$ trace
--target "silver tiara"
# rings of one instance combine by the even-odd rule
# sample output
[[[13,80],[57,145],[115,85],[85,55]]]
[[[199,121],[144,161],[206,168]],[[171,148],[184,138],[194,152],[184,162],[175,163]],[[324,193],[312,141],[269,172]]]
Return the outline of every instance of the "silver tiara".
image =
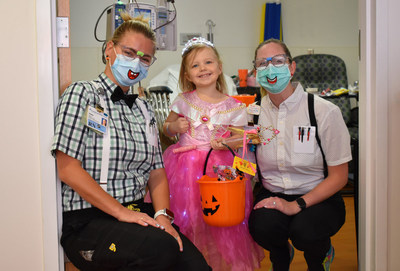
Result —
[[[193,46],[197,44],[203,44],[210,47],[214,47],[213,43],[212,43],[206,39],[202,37],[194,37],[188,41],[185,45],[182,51],[182,55],[187,51]]]

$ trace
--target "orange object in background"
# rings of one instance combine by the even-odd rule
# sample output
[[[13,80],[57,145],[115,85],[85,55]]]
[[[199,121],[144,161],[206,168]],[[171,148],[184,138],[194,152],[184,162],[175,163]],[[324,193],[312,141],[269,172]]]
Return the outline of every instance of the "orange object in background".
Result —
[[[248,106],[253,103],[254,103],[257,95],[256,94],[252,95],[246,94],[243,94],[239,95],[233,95],[232,97],[246,104],[246,106]]]
[[[246,69],[240,69],[238,70],[239,80],[239,86],[241,87],[245,87],[247,86],[247,82],[248,70]]]

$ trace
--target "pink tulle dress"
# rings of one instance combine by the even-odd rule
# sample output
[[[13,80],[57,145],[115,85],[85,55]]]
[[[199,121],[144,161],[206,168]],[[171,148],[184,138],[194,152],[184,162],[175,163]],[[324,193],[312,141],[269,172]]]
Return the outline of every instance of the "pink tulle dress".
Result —
[[[231,133],[227,130],[227,126],[243,126],[247,124],[247,117],[245,105],[233,98],[228,96],[226,100],[216,104],[205,102],[198,97],[196,91],[179,94],[170,107],[172,111],[182,115],[190,122],[190,128],[185,134],[181,134],[179,142],[167,148],[163,155],[167,177],[168,177],[171,197],[169,206],[175,215],[175,224],[179,226],[181,231],[194,243],[203,254],[214,271],[225,270],[231,270],[244,271],[259,268],[259,264],[264,256],[263,251],[253,240],[248,230],[248,219],[252,206],[253,200],[251,182],[246,180],[246,196],[245,219],[241,224],[229,227],[220,227],[210,226],[203,221],[199,185],[196,181],[202,177],[206,156],[211,146],[203,144],[219,137],[228,137]],[[214,176],[212,165],[233,165],[233,156],[230,151],[221,151],[213,150],[207,163],[207,175]],[[173,153],[174,149],[195,144],[200,147],[185,152]]]

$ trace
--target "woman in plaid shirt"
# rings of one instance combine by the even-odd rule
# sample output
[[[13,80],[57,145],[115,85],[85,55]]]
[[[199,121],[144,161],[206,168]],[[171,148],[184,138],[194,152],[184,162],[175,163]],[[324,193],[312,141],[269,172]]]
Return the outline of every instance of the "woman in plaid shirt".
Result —
[[[63,228],[61,243],[68,257],[77,268],[84,270],[210,270],[199,250],[173,225],[173,215],[169,210],[169,190],[162,157],[162,153],[155,124],[154,113],[147,103],[134,95],[128,95],[129,88],[146,77],[148,68],[155,60],[155,35],[146,21],[123,14],[124,23],[116,29],[112,39],[108,42],[105,51],[107,62],[105,70],[96,80],[76,82],[69,86],[61,97],[56,114],[56,129],[51,151],[56,158],[59,177],[62,182]],[[152,204],[142,203],[147,185],[153,200]]]

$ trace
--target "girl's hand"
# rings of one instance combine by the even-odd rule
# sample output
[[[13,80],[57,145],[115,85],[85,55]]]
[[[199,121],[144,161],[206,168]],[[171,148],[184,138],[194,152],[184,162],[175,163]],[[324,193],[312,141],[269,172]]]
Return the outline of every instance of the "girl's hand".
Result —
[[[174,133],[178,133],[182,134],[187,132],[189,128],[189,122],[184,117],[180,117],[175,121],[170,123],[169,128],[170,131]]]
[[[225,138],[219,138],[212,140],[210,143],[212,149],[217,150],[223,150],[228,149],[222,144],[226,144],[225,142]]]
[[[296,201],[289,202],[281,198],[277,197],[270,197],[264,199],[257,203],[254,207],[255,210],[260,208],[275,209],[287,215],[294,215],[300,212],[301,210]]]

